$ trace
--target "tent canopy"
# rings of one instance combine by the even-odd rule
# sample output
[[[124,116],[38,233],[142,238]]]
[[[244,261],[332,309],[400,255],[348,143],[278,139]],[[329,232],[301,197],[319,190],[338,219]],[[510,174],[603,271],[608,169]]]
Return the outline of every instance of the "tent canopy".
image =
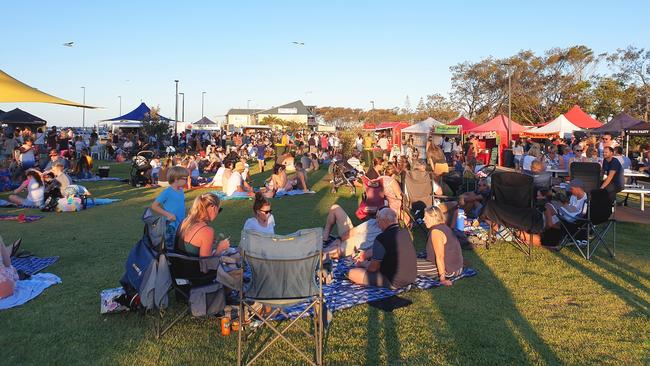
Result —
[[[590,129],[602,127],[603,125],[602,123],[596,120],[583,111],[578,105],[574,105],[569,111],[564,114],[567,119],[575,125],[583,129]]]
[[[456,125],[461,126],[462,130],[464,131],[468,131],[478,126],[477,124],[468,119],[463,116],[461,116],[447,125]]]
[[[142,103],[133,110],[121,116],[109,119],[103,121],[142,121],[145,119],[145,115],[149,113],[151,109],[144,103]],[[172,120],[159,114],[160,120],[167,121],[172,121]]]
[[[641,121],[641,122],[625,130],[628,135],[639,136],[650,136],[650,122],[645,122]]]
[[[410,124],[406,122],[383,122],[378,125],[370,129],[374,130],[403,129],[409,126]]]
[[[507,134],[508,124],[508,117],[504,115],[498,115],[493,119],[474,128],[467,132],[475,133],[494,132]],[[514,135],[518,134],[527,129],[513,120],[511,123],[511,134]]]
[[[89,106],[66,100],[43,92],[19,81],[1,70],[0,71],[0,103],[11,103],[34,102],[58,104],[93,109],[98,107]]]
[[[3,123],[13,125],[23,125],[38,126],[42,126],[46,125],[46,121],[39,117],[33,115],[18,108],[17,108],[10,111],[0,114],[0,122]]]
[[[428,134],[434,126],[438,125],[442,125],[444,124],[430,117],[429,118],[405,128],[401,129],[402,133],[419,134]]]
[[[640,123],[641,121],[632,117],[625,112],[621,112],[610,120],[610,121],[601,127],[594,130],[593,132],[598,133],[619,133],[626,129],[631,127]]]
[[[524,131],[522,134],[527,136],[536,137],[557,136],[564,137],[571,134],[575,131],[580,129],[579,127],[572,123],[561,113],[557,118],[543,126]]]
[[[206,117],[202,117],[201,119],[193,123],[195,125],[217,125],[219,124],[215,122]]]

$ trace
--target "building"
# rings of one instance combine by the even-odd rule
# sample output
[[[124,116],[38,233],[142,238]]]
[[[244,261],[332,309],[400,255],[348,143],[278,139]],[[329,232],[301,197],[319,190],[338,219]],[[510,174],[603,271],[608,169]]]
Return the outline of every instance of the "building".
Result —
[[[240,127],[248,125],[252,125],[256,124],[256,113],[262,111],[261,109],[230,109],[226,116],[226,121],[227,125],[235,127]]]
[[[315,106],[305,106],[301,100],[264,110],[256,109],[230,109],[225,117],[228,125],[236,128],[248,125],[253,125],[260,124],[263,119],[267,117],[273,117],[288,121],[311,126],[315,124]]]

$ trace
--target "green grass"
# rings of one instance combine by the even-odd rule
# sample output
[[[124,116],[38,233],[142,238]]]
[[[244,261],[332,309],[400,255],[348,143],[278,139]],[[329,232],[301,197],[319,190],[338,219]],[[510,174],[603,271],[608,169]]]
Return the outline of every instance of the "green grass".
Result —
[[[537,248],[530,259],[506,244],[463,253],[467,261],[479,272],[478,276],[460,281],[450,288],[411,291],[401,296],[413,304],[390,313],[365,305],[337,312],[325,340],[325,359],[328,364],[414,364],[418,365],[531,364],[648,364],[650,357],[649,320],[650,288],[650,228],[641,225],[619,224],[617,232],[617,258],[611,259],[602,249],[590,263],[568,248],[557,255]],[[142,233],[141,212],[159,194],[159,189],[133,188],[115,181],[86,184],[96,197],[123,198],[122,202],[77,213],[47,213],[45,218],[35,223],[0,222],[0,232],[7,243],[22,235],[24,248],[39,256],[59,255],[61,259],[47,270],[60,276],[64,282],[46,290],[41,296],[21,307],[0,312],[0,364],[13,365],[49,364],[64,365],[80,364],[175,365],[233,364],[236,359],[236,336],[220,337],[217,319],[190,319],[180,324],[161,340],[154,338],[152,319],[134,313],[99,315],[99,291],[117,286],[127,254]],[[321,170],[310,177],[317,194],[272,200],[278,233],[287,233],[301,228],[321,226],[329,206],[336,202],[352,213],[359,200],[344,188],[336,195],[330,194],[325,171]],[[223,203],[224,211],[213,225],[217,231],[231,235],[235,243],[245,219],[251,215],[250,201],[228,201]],[[274,351],[261,362],[270,365],[304,363],[287,347],[275,346]],[[112,165],[111,176],[126,176],[129,165]],[[188,206],[200,190],[186,194]],[[416,234],[416,246],[423,249],[423,236]],[[268,173],[252,175],[258,185]],[[7,213],[19,210],[1,209]]]

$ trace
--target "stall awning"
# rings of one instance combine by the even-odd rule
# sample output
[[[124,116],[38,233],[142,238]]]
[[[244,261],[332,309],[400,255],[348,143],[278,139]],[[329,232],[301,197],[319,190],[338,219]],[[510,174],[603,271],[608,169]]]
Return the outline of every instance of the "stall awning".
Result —
[[[540,127],[530,129],[525,131],[521,133],[521,136],[536,137],[540,138],[545,137],[558,136],[563,138],[571,134],[575,131],[581,130],[580,128],[572,123],[562,114],[556,118],[552,121]]]
[[[624,112],[621,112],[610,120],[610,121],[601,127],[592,131],[595,133],[607,133],[605,132],[614,133],[619,133],[624,130],[640,123],[641,121],[632,117]]]
[[[434,126],[443,125],[443,123],[436,120],[430,117],[422,121],[402,129],[401,131],[402,133],[419,134],[429,134]]]
[[[0,69],[0,103],[15,103],[32,102],[58,104],[78,107],[94,109],[98,107],[89,106],[67,100],[45,93],[22,82],[12,77]]]
[[[650,136],[650,122],[641,122],[626,130],[626,134],[633,136]]]
[[[564,114],[566,118],[570,121],[575,125],[583,129],[587,129],[598,128],[604,125],[590,116],[581,109],[579,105],[574,105],[569,111]]]
[[[21,125],[40,126],[46,125],[46,121],[39,117],[33,115],[18,108],[1,114],[0,115],[0,123],[17,125]]]
[[[110,119],[104,120],[105,122],[116,121],[142,121],[145,119],[146,115],[150,113],[150,109],[145,103],[141,103],[141,104],[131,111],[121,116]],[[160,120],[165,121],[174,121],[170,119],[161,115],[159,115]]]

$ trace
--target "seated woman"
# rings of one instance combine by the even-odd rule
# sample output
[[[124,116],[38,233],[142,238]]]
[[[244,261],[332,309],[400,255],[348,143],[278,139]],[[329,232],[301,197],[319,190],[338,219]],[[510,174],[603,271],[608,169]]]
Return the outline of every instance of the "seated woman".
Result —
[[[223,184],[223,176],[225,169],[226,169],[224,165],[220,163],[216,163],[216,172],[211,182],[207,183],[206,186],[211,187],[218,188],[222,188]]]
[[[276,164],[273,169],[273,173],[271,176],[266,188],[263,193],[266,198],[271,198],[275,196],[278,192],[283,192],[287,190],[291,190],[292,186],[291,182],[288,179],[286,173],[286,167],[280,164]]]
[[[11,248],[5,246],[4,241],[0,235],[0,299],[6,298],[12,296],[14,293],[16,282],[20,279],[15,269],[11,264]]]
[[[305,152],[301,157],[300,160],[300,162],[305,171],[308,172],[312,171],[312,166],[311,159],[308,153]]]
[[[395,178],[396,173],[395,164],[389,164],[386,168],[383,175],[378,179],[381,179],[385,197],[388,202],[388,207],[392,208],[397,213],[402,213],[400,218],[406,226],[410,225],[410,218],[408,214],[401,209],[402,205],[402,191],[399,184]]]
[[[376,179],[380,177],[382,172],[383,172],[383,166],[384,160],[381,158],[377,157],[372,159],[372,167],[370,167],[366,174],[366,177],[370,179]]]
[[[463,269],[463,260],[460,243],[450,228],[445,223],[445,218],[442,212],[439,208],[433,206],[425,209],[424,221],[426,226],[430,230],[426,246],[426,259],[417,259],[418,274],[439,279],[440,283],[446,286],[453,285],[449,278],[460,275]]]
[[[295,162],[296,173],[293,184],[293,189],[302,190],[303,192],[307,192],[309,191],[307,178],[306,172],[303,168],[303,166],[301,162],[297,162],[296,164]]]
[[[270,203],[260,191],[255,194],[255,199],[253,205],[253,209],[254,217],[248,218],[245,223],[243,229],[246,230],[252,230],[263,233],[274,234],[274,230],[275,222]]]
[[[220,254],[231,246],[228,237],[216,243],[214,230],[210,225],[217,217],[221,210],[219,197],[211,193],[204,193],[195,198],[188,215],[183,221],[179,229],[177,237],[176,249],[186,253],[192,256],[203,257],[207,257]]]
[[[18,188],[13,191],[13,194],[8,197],[9,201],[17,205],[32,207],[40,207],[44,201],[44,185],[40,173],[33,169],[28,169],[26,172],[26,179]],[[27,195],[25,199],[17,195],[19,193],[25,190],[27,188]]]
[[[224,186],[224,190],[227,196],[253,196],[253,190],[251,186],[243,179],[242,174],[245,170],[243,163],[237,162],[228,180]]]
[[[74,171],[74,175],[78,178],[83,179],[91,178],[92,176],[93,160],[88,153],[88,150],[84,148],[81,152],[76,164]]]

